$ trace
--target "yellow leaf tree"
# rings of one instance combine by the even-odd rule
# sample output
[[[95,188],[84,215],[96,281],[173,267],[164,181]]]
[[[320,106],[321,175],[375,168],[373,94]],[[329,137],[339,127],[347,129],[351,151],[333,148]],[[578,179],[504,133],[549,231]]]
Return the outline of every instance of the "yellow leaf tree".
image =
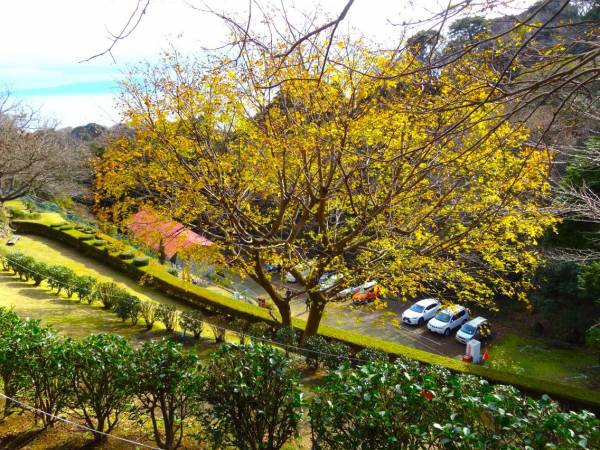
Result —
[[[97,198],[117,222],[141,206],[149,206],[167,216],[191,224],[218,244],[229,266],[252,278],[267,292],[278,309],[283,324],[291,324],[290,303],[264,268],[268,264],[279,265],[296,278],[300,290],[309,298],[309,315],[304,336],[316,333],[327,303],[344,287],[373,279],[384,285],[388,294],[406,298],[433,291],[447,301],[459,301],[494,308],[498,295],[524,300],[537,261],[536,242],[555,220],[543,211],[550,155],[525,145],[529,134],[522,124],[506,122],[502,104],[492,102],[494,76],[482,53],[424,76],[412,54],[372,52],[362,42],[344,39],[324,52],[305,42],[284,59],[259,47],[247,49],[234,62],[223,58],[215,62],[182,60],[175,54],[157,66],[148,66],[134,73],[124,85],[122,111],[136,134],[113,142],[97,166]],[[336,284],[324,290],[318,279],[328,272],[338,273]],[[325,56],[335,63],[322,65]]]

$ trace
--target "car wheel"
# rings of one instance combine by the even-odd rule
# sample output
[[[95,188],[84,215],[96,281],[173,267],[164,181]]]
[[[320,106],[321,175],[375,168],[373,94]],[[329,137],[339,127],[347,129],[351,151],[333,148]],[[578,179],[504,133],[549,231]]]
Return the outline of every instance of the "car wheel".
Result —
[[[448,328],[444,331],[444,335],[447,336],[451,335],[450,334],[450,329]]]
[[[422,326],[424,323],[424,319],[422,318],[421,317],[418,321],[418,326]]]

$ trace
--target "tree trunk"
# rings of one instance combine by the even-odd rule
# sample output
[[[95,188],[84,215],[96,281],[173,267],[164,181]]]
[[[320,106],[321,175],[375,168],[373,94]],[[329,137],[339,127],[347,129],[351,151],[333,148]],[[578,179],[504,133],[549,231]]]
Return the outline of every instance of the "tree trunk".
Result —
[[[288,301],[280,301],[276,303],[276,304],[281,316],[282,326],[291,326],[292,321],[291,320],[291,309],[290,305]]]
[[[324,312],[326,303],[321,294],[319,293],[309,294],[310,300],[309,313],[305,329],[302,338],[302,344],[305,338],[311,336],[316,335]]]

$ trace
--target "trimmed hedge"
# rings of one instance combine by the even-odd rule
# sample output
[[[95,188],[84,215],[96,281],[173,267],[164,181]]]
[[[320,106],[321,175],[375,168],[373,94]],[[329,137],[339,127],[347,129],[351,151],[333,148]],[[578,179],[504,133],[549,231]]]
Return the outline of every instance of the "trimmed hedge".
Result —
[[[14,220],[13,224],[19,233],[40,235],[65,243],[135,279],[151,277],[151,284],[155,289],[184,301],[191,305],[254,322],[261,321],[273,326],[277,324],[266,309],[239,301],[198,286],[190,285],[169,275],[167,269],[151,260],[148,265],[141,267],[126,262],[111,254],[80,240],[82,233],[76,230],[58,230],[42,221]],[[443,366],[455,372],[466,373],[481,376],[494,383],[511,384],[530,394],[538,395],[547,394],[571,407],[587,407],[600,412],[600,392],[517,374],[465,363],[459,360],[431,353],[394,342],[384,340],[342,329],[321,325],[318,332],[322,336],[348,345],[355,351],[371,347],[392,355],[406,357],[423,363]],[[301,331],[305,326],[305,321],[293,318],[293,326]],[[102,235],[107,242],[117,242],[114,238]]]
[[[131,251],[124,251],[118,254],[118,258],[122,260],[126,260],[134,258],[135,254]]]
[[[147,257],[143,256],[138,256],[133,259],[132,264],[137,267],[143,267],[148,265],[150,261],[151,260]]]

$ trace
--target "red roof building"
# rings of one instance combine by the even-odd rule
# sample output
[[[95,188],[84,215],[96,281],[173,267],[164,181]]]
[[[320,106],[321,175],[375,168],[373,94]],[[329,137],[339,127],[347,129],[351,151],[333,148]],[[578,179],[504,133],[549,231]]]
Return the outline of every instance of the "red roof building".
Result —
[[[187,228],[182,224],[173,220],[167,220],[159,218],[156,214],[148,210],[141,210],[131,218],[128,228],[133,233],[136,238],[150,247],[154,251],[161,252],[161,246],[167,259],[171,259],[179,253],[195,246],[209,246],[213,244],[211,241]]]

